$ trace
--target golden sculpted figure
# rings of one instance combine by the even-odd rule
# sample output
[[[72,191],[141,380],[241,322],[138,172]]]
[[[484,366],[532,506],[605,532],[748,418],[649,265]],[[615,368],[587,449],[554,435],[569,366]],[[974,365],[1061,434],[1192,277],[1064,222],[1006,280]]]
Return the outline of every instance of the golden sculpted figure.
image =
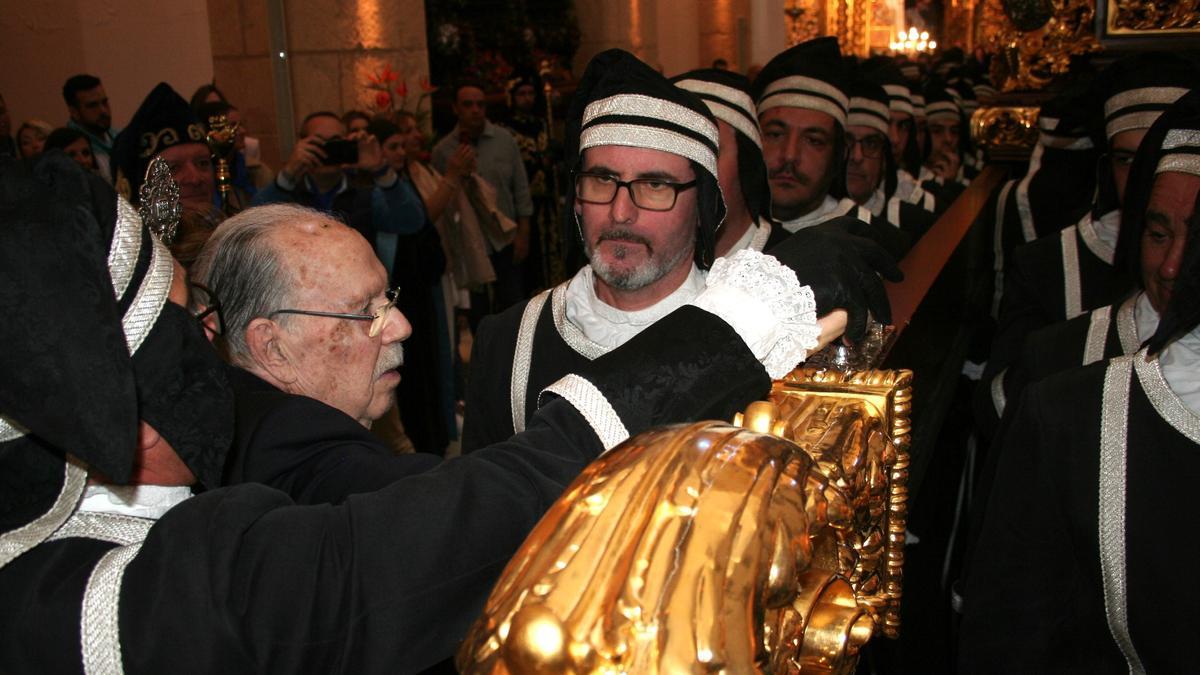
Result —
[[[708,422],[662,428],[638,435],[593,462],[550,509],[508,565],[457,657],[460,670],[475,673],[512,673],[853,672],[860,647],[878,631],[896,637],[903,553],[911,372],[902,371],[837,372],[802,368],[775,384],[769,401],[754,403],[731,424]]]

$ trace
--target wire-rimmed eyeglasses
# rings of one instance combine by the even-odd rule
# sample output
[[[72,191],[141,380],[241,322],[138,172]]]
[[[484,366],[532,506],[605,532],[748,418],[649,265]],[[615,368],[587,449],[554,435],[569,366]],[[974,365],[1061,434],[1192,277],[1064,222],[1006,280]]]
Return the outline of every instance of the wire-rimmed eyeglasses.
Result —
[[[384,291],[388,301],[368,314],[346,313],[296,309],[280,309],[272,312],[267,316],[274,316],[280,314],[293,314],[334,318],[363,321],[371,321],[368,333],[369,337],[375,337],[381,333],[386,323],[388,311],[395,306],[399,296],[400,287],[395,287]]]

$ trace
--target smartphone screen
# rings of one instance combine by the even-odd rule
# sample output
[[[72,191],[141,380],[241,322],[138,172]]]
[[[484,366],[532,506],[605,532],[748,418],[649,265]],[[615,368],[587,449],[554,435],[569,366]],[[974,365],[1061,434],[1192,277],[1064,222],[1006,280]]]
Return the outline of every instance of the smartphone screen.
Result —
[[[358,141],[342,139],[336,139],[325,142],[322,147],[325,154],[324,165],[332,165],[355,164],[358,162]]]

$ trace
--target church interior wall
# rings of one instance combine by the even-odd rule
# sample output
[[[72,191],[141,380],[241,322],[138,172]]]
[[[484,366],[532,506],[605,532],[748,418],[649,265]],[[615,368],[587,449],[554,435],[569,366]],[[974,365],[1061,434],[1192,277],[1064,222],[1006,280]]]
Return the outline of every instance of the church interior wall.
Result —
[[[160,81],[168,82],[186,96],[213,77],[213,60],[209,32],[208,9],[205,0],[173,0],[167,3],[150,0],[40,0],[36,2],[6,3],[0,15],[0,43],[3,47],[5,66],[0,72],[0,91],[9,107],[14,126],[26,119],[37,116],[54,125],[64,125],[68,118],[60,88],[69,76],[86,72],[100,77],[111,102],[114,126],[123,127],[149,91]]]

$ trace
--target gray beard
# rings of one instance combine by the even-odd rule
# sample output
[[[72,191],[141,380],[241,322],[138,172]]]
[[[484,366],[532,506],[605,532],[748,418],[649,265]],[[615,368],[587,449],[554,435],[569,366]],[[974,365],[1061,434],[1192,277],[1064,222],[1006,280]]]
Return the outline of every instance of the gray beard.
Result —
[[[653,257],[649,259],[643,264],[635,268],[619,270],[609,265],[605,262],[594,258],[593,251],[589,251],[589,257],[593,271],[604,283],[613,288],[626,291],[634,291],[639,290],[661,279],[672,270],[687,256],[691,254],[694,247],[694,242],[692,247],[684,247],[676,254],[668,259]],[[618,260],[624,256],[617,255]]]

